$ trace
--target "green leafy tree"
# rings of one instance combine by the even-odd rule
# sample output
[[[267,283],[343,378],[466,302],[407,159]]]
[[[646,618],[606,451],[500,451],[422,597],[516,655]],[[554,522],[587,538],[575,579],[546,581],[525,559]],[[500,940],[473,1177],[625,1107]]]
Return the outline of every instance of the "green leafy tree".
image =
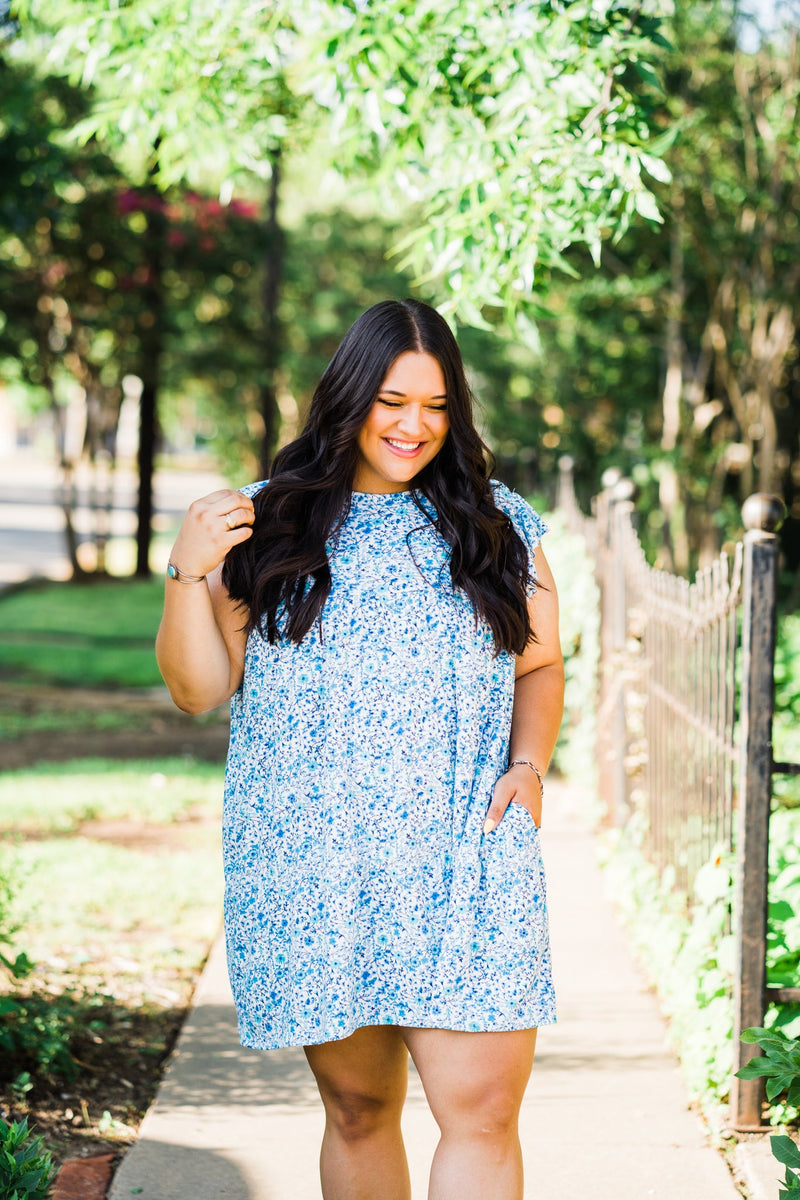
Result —
[[[799,516],[797,473],[799,421],[792,394],[797,345],[796,299],[800,282],[800,231],[795,214],[800,206],[800,42],[795,32],[765,37],[755,50],[743,45],[734,5],[680,3],[673,19],[676,53],[665,72],[669,114],[683,130],[668,158],[674,176],[662,204],[668,214],[669,282],[664,295],[665,372],[663,386],[661,447],[672,470],[661,471],[661,499],[671,530],[670,546],[677,566],[686,569],[690,543],[706,558],[716,551],[725,524],[737,526],[740,503],[754,490],[783,492]],[[718,514],[716,520],[703,520],[702,513]]]
[[[686,572],[715,555],[723,541],[740,534],[742,501],[755,489],[783,493],[791,515],[781,535],[790,574],[800,562],[800,408],[796,298],[800,276],[800,228],[795,215],[800,205],[800,66],[796,33],[764,40],[756,49],[743,47],[735,7],[721,3],[688,4],[681,0],[667,29],[674,49],[665,59],[662,123],[680,133],[664,155],[672,179],[653,184],[665,223],[659,226],[632,225],[617,245],[603,245],[600,271],[591,275],[571,256],[581,278],[553,284],[547,301],[553,316],[539,321],[543,352],[532,374],[533,416],[547,471],[562,451],[572,455],[584,498],[597,491],[602,471],[612,464],[633,475],[641,490],[642,532],[662,566]]]
[[[331,114],[326,128],[341,167],[374,170],[379,163],[394,192],[421,204],[409,242],[410,261],[451,295],[451,307],[470,322],[483,323],[487,315],[533,311],[552,267],[567,268],[564,251],[571,244],[589,244],[596,257],[603,238],[625,226],[634,213],[659,218],[645,179],[647,172],[663,177],[650,127],[656,80],[651,63],[664,50],[655,3],[585,0],[508,0],[491,6],[477,0],[394,0],[389,4],[358,0],[279,0],[266,10],[237,0],[222,7],[211,0],[182,0],[169,6],[138,0],[111,9],[99,0],[19,0],[15,7],[25,31],[49,30],[53,38],[49,64],[96,90],[94,109],[73,131],[80,140],[96,136],[152,168],[157,185],[217,181],[228,196],[236,180],[253,173],[268,178],[302,117],[318,124],[321,110]]]
[[[463,323],[488,327],[505,317],[535,347],[534,325],[553,270],[569,271],[568,247],[585,244],[597,260],[603,239],[622,232],[634,215],[658,220],[647,177],[665,178],[652,122],[657,83],[651,63],[664,50],[655,0],[552,0],[539,4],[518,0],[488,6],[476,0],[394,0],[389,4],[360,0],[278,0],[267,9],[240,1],[184,0],[165,6],[153,0],[133,0],[110,8],[101,0],[18,0],[13,9],[22,27],[17,52],[39,59],[48,42],[47,67],[92,90],[92,107],[71,129],[77,143],[100,142],[155,192],[182,183],[217,188],[224,202],[246,181],[267,184],[262,272],[263,350],[260,385],[264,471],[279,432],[278,376],[284,327],[279,315],[286,240],[279,221],[279,186],[287,155],[312,131],[329,139],[338,168],[380,180],[380,204],[397,203],[408,228],[406,262]],[[140,438],[139,571],[145,571],[157,395],[162,383],[164,223],[154,205],[145,232],[150,270],[146,299],[150,316]]]
[[[113,468],[123,374],[136,368],[139,349],[136,333],[142,307],[136,294],[119,291],[118,277],[133,274],[139,257],[135,234],[119,224],[115,200],[123,179],[110,160],[95,148],[79,156],[57,144],[57,133],[86,110],[86,99],[61,80],[39,81],[27,70],[0,63],[0,264],[0,355],[5,358],[4,373],[14,375],[47,405],[52,413],[62,477],[62,500],[69,553],[76,574],[82,573],[73,518],[75,468],[80,457],[87,456],[95,471],[94,539],[101,565],[110,501],[109,471]],[[82,405],[83,425],[78,436],[68,436],[67,415],[70,406]]]

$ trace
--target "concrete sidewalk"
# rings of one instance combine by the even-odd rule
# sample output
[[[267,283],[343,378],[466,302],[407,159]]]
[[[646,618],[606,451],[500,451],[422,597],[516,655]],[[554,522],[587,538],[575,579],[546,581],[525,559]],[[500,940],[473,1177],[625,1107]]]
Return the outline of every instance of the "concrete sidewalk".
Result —
[[[700,1121],[690,1112],[676,1062],[666,1046],[664,1026],[653,997],[633,963],[626,941],[607,900],[575,796],[565,786],[550,782],[543,843],[548,875],[560,1024],[541,1030],[534,1069],[522,1114],[521,1131],[526,1163],[526,1199],[535,1200],[742,1200],[721,1157],[707,1145]],[[154,1104],[112,1184],[111,1200],[319,1200],[318,1151],[323,1123],[315,1087],[301,1050],[258,1053],[239,1047],[221,943],[215,947],[197,991],[195,1003]],[[425,1198],[428,1168],[438,1136],[416,1075],[412,1073],[404,1124],[415,1200]]]

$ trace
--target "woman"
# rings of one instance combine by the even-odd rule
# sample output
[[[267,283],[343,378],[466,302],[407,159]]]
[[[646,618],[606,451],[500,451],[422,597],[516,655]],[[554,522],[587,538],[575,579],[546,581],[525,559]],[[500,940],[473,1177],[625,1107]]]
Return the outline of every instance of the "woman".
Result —
[[[198,713],[233,698],[223,826],[228,963],[243,1045],[264,1049],[303,1044],[327,1114],[320,1170],[325,1200],[408,1200],[409,1176],[399,1127],[411,1054],[442,1135],[431,1170],[429,1200],[511,1200],[523,1196],[517,1117],[532,1065],[537,1027],[555,1020],[539,835],[544,774],[557,736],[564,696],[555,586],[538,542],[545,526],[523,499],[488,478],[485,449],[475,429],[461,357],[448,325],[432,308],[412,300],[375,304],[349,330],[318,385],[302,436],[278,453],[269,483],[214,493],[192,504],[173,548],[157,650],[161,670],[178,707]]]

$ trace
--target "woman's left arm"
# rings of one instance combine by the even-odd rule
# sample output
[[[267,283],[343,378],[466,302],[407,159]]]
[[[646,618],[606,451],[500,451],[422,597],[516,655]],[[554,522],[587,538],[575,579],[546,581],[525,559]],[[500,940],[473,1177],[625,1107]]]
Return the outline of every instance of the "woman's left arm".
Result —
[[[563,714],[564,670],[558,627],[558,598],[552,574],[541,549],[536,548],[537,589],[529,603],[531,623],[537,637],[516,660],[516,675],[508,761],[526,760],[520,764],[509,768],[496,783],[483,831],[488,834],[496,827],[511,802],[519,803],[528,810],[537,826],[542,822],[542,791],[538,776],[526,763],[531,762],[544,776],[555,746]]]

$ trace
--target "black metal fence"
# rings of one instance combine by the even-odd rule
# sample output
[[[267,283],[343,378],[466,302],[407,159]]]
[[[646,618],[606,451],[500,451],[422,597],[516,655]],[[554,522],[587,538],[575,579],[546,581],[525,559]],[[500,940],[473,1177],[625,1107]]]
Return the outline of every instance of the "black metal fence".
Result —
[[[736,851],[737,897],[733,921],[738,950],[734,1000],[735,1070],[759,1050],[738,1040],[742,1029],[762,1024],[768,1001],[800,1002],[800,988],[770,989],[766,984],[769,821],[774,774],[800,772],[800,765],[774,762],[772,748],[778,527],[783,515],[783,503],[768,495],[750,496],[742,511],[746,534],[731,556],[722,554],[691,582],[648,565],[636,531],[630,481],[616,479],[593,501],[593,517],[582,516],[575,499],[570,460],[563,460],[558,502],[572,527],[583,534],[595,562],[602,600],[600,687],[597,748],[601,794],[610,823],[623,825],[634,808],[647,815],[646,853],[659,868],[672,867],[676,887],[688,894],[697,871],[719,847]],[[731,1095],[732,1121],[738,1129],[761,1127],[763,1099],[762,1080],[743,1081],[733,1078]]]

